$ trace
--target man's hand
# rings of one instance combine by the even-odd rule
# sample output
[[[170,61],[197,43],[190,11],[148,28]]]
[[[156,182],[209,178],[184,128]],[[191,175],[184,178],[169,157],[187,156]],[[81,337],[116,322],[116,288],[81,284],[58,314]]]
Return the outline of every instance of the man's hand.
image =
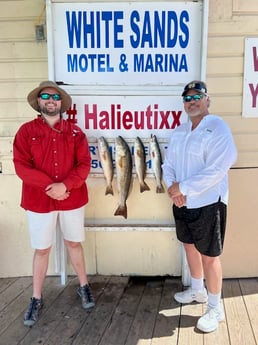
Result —
[[[57,200],[64,200],[68,198],[70,194],[70,192],[67,192],[66,187],[64,183],[54,183],[49,185],[48,185],[45,190],[46,194],[51,198]]]
[[[179,183],[175,182],[177,183],[172,184],[168,189],[168,194],[172,200],[174,204],[178,207],[183,207],[186,203],[186,196],[183,195],[180,191],[179,187]]]

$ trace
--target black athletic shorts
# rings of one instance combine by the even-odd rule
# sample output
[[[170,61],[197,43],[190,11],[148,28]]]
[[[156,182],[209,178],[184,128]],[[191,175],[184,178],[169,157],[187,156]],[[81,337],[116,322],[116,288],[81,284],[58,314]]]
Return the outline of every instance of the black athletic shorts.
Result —
[[[193,244],[201,254],[212,257],[218,256],[222,253],[225,235],[227,211],[227,205],[219,201],[210,205],[193,209],[188,209],[185,207],[179,208],[173,204],[173,211],[176,227],[176,231],[178,240],[184,243]]]

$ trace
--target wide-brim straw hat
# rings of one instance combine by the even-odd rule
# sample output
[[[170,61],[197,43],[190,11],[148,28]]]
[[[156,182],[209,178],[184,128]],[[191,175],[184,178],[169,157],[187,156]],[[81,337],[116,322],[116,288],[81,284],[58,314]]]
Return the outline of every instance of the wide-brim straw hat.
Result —
[[[54,88],[61,97],[61,113],[65,112],[67,110],[71,107],[72,99],[70,95],[64,90],[58,86],[55,82],[51,81],[47,80],[49,81],[45,81],[41,82],[39,86],[31,91],[28,95],[27,98],[28,102],[34,110],[39,111],[38,98],[39,95],[42,90],[49,87]]]

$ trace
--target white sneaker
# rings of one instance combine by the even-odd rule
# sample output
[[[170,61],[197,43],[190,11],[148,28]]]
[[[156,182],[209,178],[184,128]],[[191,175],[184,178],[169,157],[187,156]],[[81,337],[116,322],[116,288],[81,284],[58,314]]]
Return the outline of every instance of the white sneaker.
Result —
[[[215,331],[218,327],[220,321],[224,320],[225,316],[223,308],[220,304],[218,307],[212,307],[208,306],[206,313],[198,320],[197,324],[197,328],[203,332],[207,333]]]
[[[208,291],[204,288],[203,290],[197,290],[190,288],[187,289],[187,290],[180,292],[179,292],[174,295],[174,299],[178,302],[184,304],[190,303],[195,301],[199,303],[206,303],[208,299],[207,292]]]

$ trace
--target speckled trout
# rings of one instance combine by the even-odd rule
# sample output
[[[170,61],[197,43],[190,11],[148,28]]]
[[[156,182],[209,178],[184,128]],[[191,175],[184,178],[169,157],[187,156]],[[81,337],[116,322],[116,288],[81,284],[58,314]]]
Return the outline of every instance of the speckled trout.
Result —
[[[162,184],[162,169],[161,167],[162,163],[162,159],[159,145],[157,139],[155,135],[151,135],[150,142],[150,152],[152,164],[152,170],[153,170],[156,181],[157,186],[156,187],[156,193],[163,193],[166,191],[165,190]]]
[[[116,166],[117,182],[117,186],[119,194],[120,199],[119,201],[119,205],[114,214],[115,216],[120,215],[127,219],[127,208],[126,201],[128,197],[132,178],[132,159],[130,149],[128,145],[124,139],[120,136],[116,138],[115,146],[116,150],[115,157]]]
[[[149,186],[148,186],[144,180],[146,175],[146,156],[144,146],[140,138],[136,137],[134,145],[134,159],[136,174],[138,178],[140,185],[140,190],[141,194],[142,192],[150,190]]]
[[[112,179],[113,181],[113,165],[112,156],[110,151],[109,146],[105,138],[103,136],[99,138],[98,139],[98,151],[101,164],[106,182],[106,188],[105,195],[110,194],[114,195],[113,194]]]

